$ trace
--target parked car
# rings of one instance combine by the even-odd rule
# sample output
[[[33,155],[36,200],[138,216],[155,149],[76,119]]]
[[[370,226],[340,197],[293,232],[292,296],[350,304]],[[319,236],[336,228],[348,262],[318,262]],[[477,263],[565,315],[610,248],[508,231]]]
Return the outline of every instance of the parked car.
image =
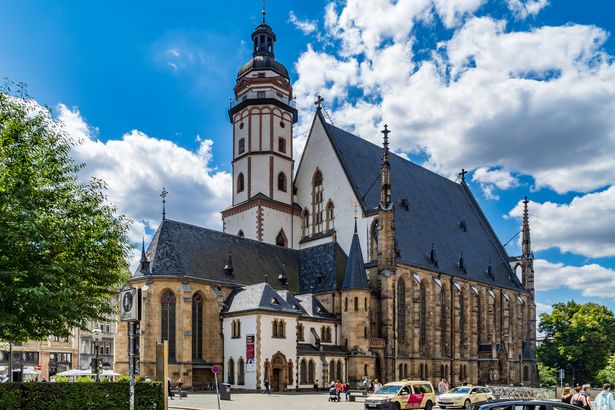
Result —
[[[575,406],[557,401],[533,400],[500,399],[486,402],[473,403],[470,408],[470,410],[579,410],[579,408]]]
[[[418,409],[432,410],[435,403],[435,395],[433,385],[428,381],[411,381],[403,380],[401,381],[388,383],[383,386],[374,393],[366,398],[365,405],[365,409],[389,409],[393,410]]]
[[[469,409],[471,404],[473,403],[486,401],[495,399],[490,389],[482,386],[460,386],[454,388],[443,394],[437,397],[437,403],[441,409],[452,408],[452,407]]]

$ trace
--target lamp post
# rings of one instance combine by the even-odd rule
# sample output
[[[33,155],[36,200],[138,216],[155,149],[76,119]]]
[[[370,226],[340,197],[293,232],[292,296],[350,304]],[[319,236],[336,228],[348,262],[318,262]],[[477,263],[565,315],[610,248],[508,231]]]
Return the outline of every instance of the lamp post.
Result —
[[[95,377],[96,381],[99,381],[99,368],[100,370],[99,361],[99,345],[102,338],[102,330],[98,328],[96,328],[91,331],[93,342],[94,340],[95,348]]]

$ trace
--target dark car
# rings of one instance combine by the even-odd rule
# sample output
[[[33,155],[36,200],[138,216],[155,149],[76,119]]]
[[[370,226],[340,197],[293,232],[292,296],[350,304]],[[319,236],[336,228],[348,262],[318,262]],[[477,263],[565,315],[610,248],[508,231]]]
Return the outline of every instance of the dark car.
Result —
[[[579,410],[579,407],[556,401],[534,400],[504,399],[497,400],[489,401],[475,403],[471,405],[471,410]]]

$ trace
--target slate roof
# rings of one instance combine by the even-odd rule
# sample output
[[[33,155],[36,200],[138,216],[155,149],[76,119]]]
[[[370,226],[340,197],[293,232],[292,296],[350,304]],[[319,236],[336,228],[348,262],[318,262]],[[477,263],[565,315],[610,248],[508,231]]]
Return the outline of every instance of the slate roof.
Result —
[[[252,311],[269,311],[279,313],[281,312],[291,314],[302,314],[292,306],[279,294],[274,290],[272,286],[267,283],[258,283],[260,284],[251,285],[235,289],[229,296],[225,302],[225,307],[221,313],[225,314]]]
[[[295,295],[296,299],[300,302],[305,312],[304,316],[311,318],[333,320],[337,318],[333,314],[329,313],[313,294],[310,293],[306,294]]]
[[[278,286],[277,278],[280,273],[285,272],[288,280],[288,289],[292,291],[330,290],[338,288],[341,284],[346,257],[337,243],[328,243],[301,250],[294,250],[176,221],[165,219],[158,228],[146,252],[149,267],[144,273],[138,268],[134,277],[151,276],[196,277],[233,285],[249,285],[263,282],[267,274],[271,284]],[[227,263],[229,249],[232,250],[233,275],[225,274],[224,267]],[[319,277],[324,278],[319,284]]]
[[[347,290],[354,289],[369,289],[369,285],[365,268],[365,264],[363,258],[357,231],[357,223],[355,218],[354,233],[344,275],[344,280],[341,288]]]
[[[395,209],[396,240],[399,253],[398,260],[407,264],[488,284],[513,289],[522,289],[522,285],[510,267],[507,254],[466,184],[454,182],[407,160],[395,154],[391,154],[392,199]],[[363,139],[327,123],[319,110],[318,115],[364,211],[369,214],[376,211],[379,202],[380,188],[379,180],[382,154],[382,148]],[[428,258],[433,243],[437,258],[437,266]],[[462,252],[467,274],[459,266],[459,260]],[[492,267],[490,276],[487,272],[490,263]]]
[[[297,345],[297,355],[317,355],[321,354],[330,355],[345,355],[349,353],[344,347],[340,346],[333,345],[321,344],[322,351],[318,348],[310,344],[302,343]]]

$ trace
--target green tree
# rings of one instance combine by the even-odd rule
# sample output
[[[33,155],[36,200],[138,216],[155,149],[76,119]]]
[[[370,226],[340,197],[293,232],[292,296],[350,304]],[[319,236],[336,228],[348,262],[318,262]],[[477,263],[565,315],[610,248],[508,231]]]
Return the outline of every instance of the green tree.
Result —
[[[85,183],[79,181],[78,174],[83,165],[75,163],[70,154],[73,143],[59,123],[53,121],[49,112],[32,101],[0,93],[0,340],[15,342],[44,338],[50,335],[67,336],[73,327],[85,328],[87,322],[101,320],[112,311],[109,301],[115,289],[127,279],[126,257],[129,247],[126,235],[128,223],[124,216],[116,216],[116,209],[108,203],[104,195],[104,182],[94,179]]]
[[[565,303],[554,304],[552,313],[544,313],[540,315],[539,331],[545,334],[545,338],[538,350],[538,359],[543,365],[556,369],[565,369],[566,381],[570,383],[595,382],[599,371],[604,368],[609,355],[615,352],[615,315],[605,306],[593,303],[579,304],[573,301]]]
[[[558,377],[557,379],[558,370],[554,369],[555,368],[548,367],[541,363],[538,363],[539,381],[540,385],[545,386],[552,386],[558,384]]]
[[[615,386],[615,354],[612,354],[607,360],[607,364],[603,369],[598,372],[597,381],[600,383],[609,383]]]

